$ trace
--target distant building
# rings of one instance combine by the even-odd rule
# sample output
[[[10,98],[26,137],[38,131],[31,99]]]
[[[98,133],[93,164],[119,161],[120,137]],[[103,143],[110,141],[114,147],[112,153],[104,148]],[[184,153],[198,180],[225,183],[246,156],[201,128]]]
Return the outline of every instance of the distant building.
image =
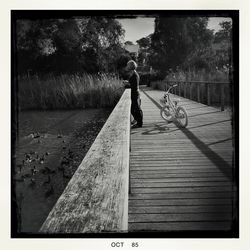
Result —
[[[126,46],[125,44],[125,48],[124,46],[125,50],[127,50],[131,55],[132,56],[133,56],[137,58],[138,56],[139,50],[139,46],[138,44],[134,45],[127,44]]]

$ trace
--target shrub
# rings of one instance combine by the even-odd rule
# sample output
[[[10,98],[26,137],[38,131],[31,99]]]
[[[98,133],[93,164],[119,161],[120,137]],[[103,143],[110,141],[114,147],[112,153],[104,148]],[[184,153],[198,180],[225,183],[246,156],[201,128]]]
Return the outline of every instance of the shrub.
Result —
[[[141,72],[143,73],[139,73],[140,77],[140,83],[141,85],[145,85],[150,86],[152,82],[162,80],[165,78],[165,74],[159,72],[145,73]]]

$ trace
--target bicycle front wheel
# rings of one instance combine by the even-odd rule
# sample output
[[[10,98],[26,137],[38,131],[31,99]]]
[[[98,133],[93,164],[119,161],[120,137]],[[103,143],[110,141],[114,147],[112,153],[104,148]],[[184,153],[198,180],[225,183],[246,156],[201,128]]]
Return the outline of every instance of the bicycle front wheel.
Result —
[[[177,109],[176,114],[176,119],[179,125],[184,128],[188,125],[188,118],[187,113],[185,109],[183,107],[179,106]]]
[[[163,106],[161,109],[160,113],[162,118],[166,121],[168,122],[172,121],[172,116],[168,106]]]

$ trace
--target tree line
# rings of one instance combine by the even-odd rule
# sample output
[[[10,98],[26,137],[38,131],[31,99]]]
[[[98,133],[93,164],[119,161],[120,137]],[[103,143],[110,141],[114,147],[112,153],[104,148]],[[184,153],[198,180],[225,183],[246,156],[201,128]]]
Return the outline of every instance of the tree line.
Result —
[[[125,31],[119,22],[115,19],[111,17],[97,16],[89,17],[78,17],[70,19],[60,19],[16,20],[16,33],[15,46],[16,50],[18,74],[23,74],[29,72],[52,73],[71,73],[82,72],[86,73],[109,72],[119,72],[120,69],[125,66],[130,57],[128,52],[124,48],[122,41]],[[154,33],[142,38],[137,41],[140,47],[139,55],[136,59],[140,65],[144,65],[151,66],[153,69],[164,77],[170,70],[176,70],[181,69],[185,71],[196,70],[202,70],[211,71],[216,68],[227,67],[232,67],[232,22],[221,22],[221,30],[215,33],[207,28],[208,22],[208,17],[155,17],[155,28]]]
[[[82,72],[86,73],[109,72],[117,71],[123,61],[118,61],[118,55],[127,55],[127,53],[123,48],[121,41],[125,31],[117,20],[109,17],[86,17],[67,19],[50,19],[28,20],[16,20],[16,49],[18,74],[23,74],[28,72],[51,73],[71,73]]]
[[[170,72],[181,70],[186,72],[189,71],[198,71],[202,70],[208,72],[220,69],[229,70],[233,67],[232,48],[232,22],[224,21],[220,23],[221,29],[214,33],[213,30],[208,29],[208,17],[156,17],[155,22],[155,29],[154,33],[137,41],[141,48],[139,56],[140,61],[152,66],[157,71],[164,76]]]

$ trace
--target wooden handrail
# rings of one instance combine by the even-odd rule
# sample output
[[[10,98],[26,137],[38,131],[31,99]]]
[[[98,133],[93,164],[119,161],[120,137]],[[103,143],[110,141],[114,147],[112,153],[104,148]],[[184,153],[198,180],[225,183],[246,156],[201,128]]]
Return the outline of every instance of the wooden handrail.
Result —
[[[129,156],[130,134],[130,89],[126,89],[118,103],[111,114],[91,147],[62,194],[44,222],[40,230],[41,233],[85,233],[116,232],[126,232],[128,228],[128,203],[129,181]]]
[[[221,82],[201,81],[183,81],[173,80],[169,81],[165,80],[163,82],[167,84],[173,84],[175,83],[179,85],[178,90],[179,95],[181,95],[181,88],[183,85],[183,94],[184,98],[188,98],[192,99],[192,84],[195,84],[197,88],[196,92],[197,96],[196,101],[201,102],[200,84],[204,84],[206,88],[206,98],[207,102],[206,103],[207,105],[211,105],[211,86],[209,85],[219,85],[220,87],[220,95],[221,111],[224,111],[225,105],[225,90],[224,86],[226,85],[230,85],[233,83],[229,82]],[[189,86],[189,95],[187,95],[187,89]],[[175,93],[176,95],[176,90]]]
[[[175,80],[167,81],[169,80],[164,80],[164,82],[169,83],[185,83],[183,84],[187,83],[191,83],[202,84],[226,84],[230,85],[232,83],[230,82],[220,82],[204,81],[183,81]]]

